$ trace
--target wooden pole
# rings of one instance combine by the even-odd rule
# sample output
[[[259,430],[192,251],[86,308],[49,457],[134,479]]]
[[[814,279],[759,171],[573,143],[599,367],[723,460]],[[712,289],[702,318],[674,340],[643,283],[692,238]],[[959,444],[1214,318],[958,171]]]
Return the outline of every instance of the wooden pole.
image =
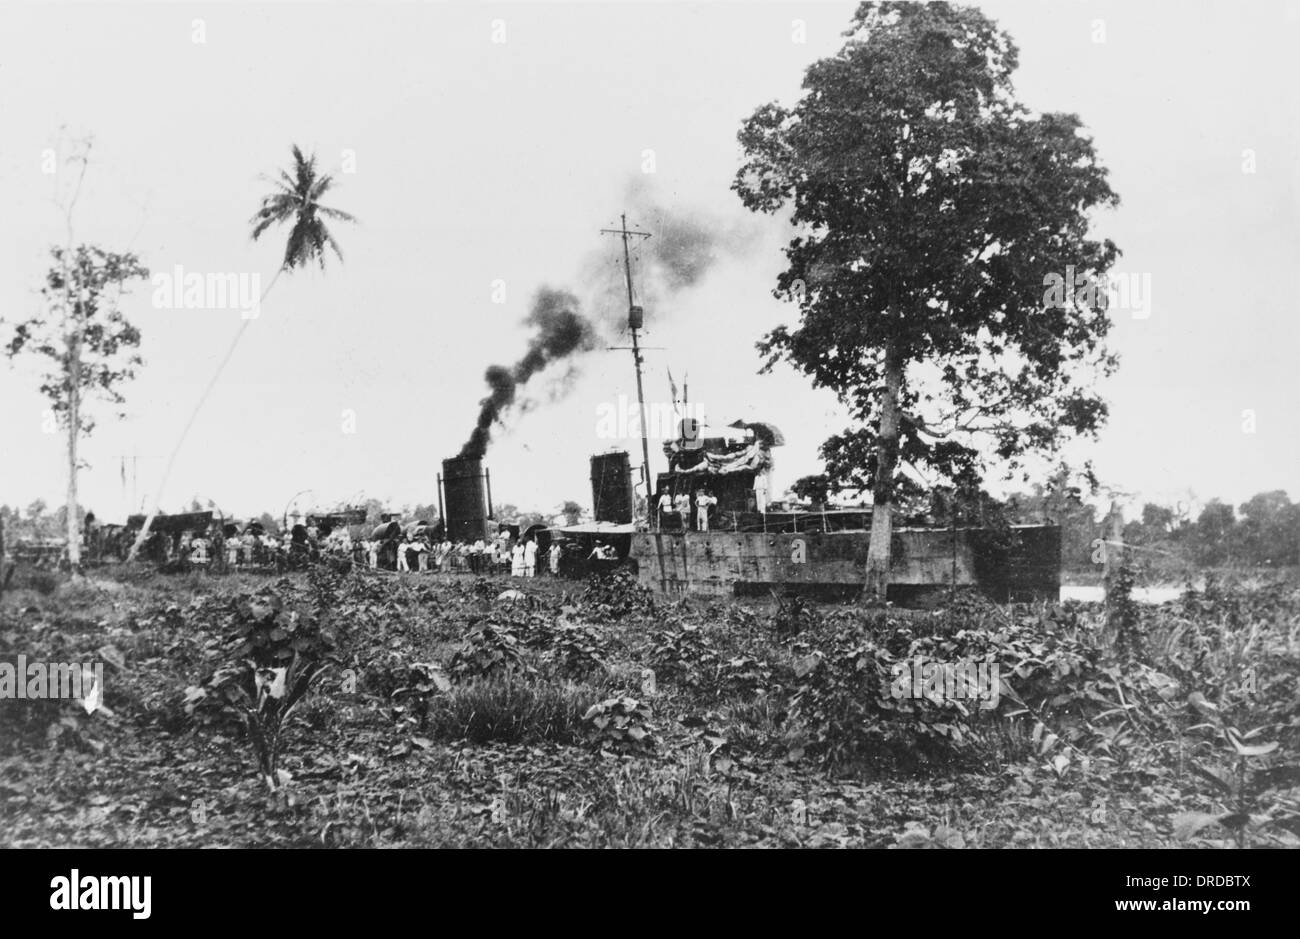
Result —
[[[626,213],[621,216],[621,228],[617,230],[602,230],[602,233],[618,234],[622,237],[625,266],[625,277],[628,302],[629,325],[632,337],[632,347],[640,412],[641,438],[643,457],[642,473],[647,507],[647,527],[650,527],[650,517],[654,510],[650,504],[652,497],[651,475],[649,457],[647,419],[644,397],[642,371],[642,358],[639,343],[639,328],[634,310],[635,305],[630,263],[629,236],[650,237],[648,233],[627,230]]]

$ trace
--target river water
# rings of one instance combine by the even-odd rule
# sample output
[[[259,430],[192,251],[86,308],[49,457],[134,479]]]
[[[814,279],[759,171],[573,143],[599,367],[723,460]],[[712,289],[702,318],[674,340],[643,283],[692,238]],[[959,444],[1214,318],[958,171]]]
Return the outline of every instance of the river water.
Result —
[[[1158,604],[1177,599],[1184,593],[1184,587],[1133,587],[1131,595],[1135,601],[1148,604]],[[1060,590],[1060,601],[1075,600],[1083,602],[1103,602],[1105,598],[1105,590],[1103,586],[1063,585]]]

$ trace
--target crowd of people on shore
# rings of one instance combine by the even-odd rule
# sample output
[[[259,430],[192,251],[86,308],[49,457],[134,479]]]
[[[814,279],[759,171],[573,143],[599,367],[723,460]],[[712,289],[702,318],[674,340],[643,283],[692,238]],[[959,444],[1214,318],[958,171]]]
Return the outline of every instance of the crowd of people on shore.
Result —
[[[314,546],[305,536],[292,533],[282,536],[267,532],[259,526],[251,526],[242,532],[236,531],[229,533],[215,527],[210,531],[185,531],[172,534],[160,532],[152,534],[142,550],[142,556],[166,567],[202,570],[232,571],[266,567],[284,568],[319,556]]]
[[[173,571],[204,570],[226,573],[244,570],[289,569],[328,558],[351,561],[356,566],[376,570],[532,577],[542,574],[559,575],[562,559],[614,561],[618,558],[612,547],[601,542],[588,554],[585,547],[536,530],[521,533],[503,525],[494,537],[471,542],[446,539],[443,528],[420,521],[403,525],[393,521],[371,529],[368,537],[356,537],[357,526],[319,527],[312,524],[293,524],[286,533],[272,531],[255,521],[241,529],[231,523],[215,524],[205,530],[153,531],[140,556]],[[134,538],[134,531],[122,531],[123,546]]]
[[[494,538],[455,542],[446,538],[438,538],[435,529],[422,525],[392,526],[382,532],[382,536],[354,540],[345,528],[332,532],[321,539],[322,554],[338,557],[349,557],[360,566],[404,572],[428,572],[509,575],[523,577],[535,577],[540,569],[553,575],[558,574],[563,551],[559,540],[552,541],[544,553],[537,537],[532,535],[517,536],[511,530],[502,530]]]

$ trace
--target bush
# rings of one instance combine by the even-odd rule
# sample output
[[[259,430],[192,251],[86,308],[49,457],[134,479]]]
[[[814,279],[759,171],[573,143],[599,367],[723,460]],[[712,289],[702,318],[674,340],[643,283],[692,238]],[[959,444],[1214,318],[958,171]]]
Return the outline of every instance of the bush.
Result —
[[[534,670],[523,659],[521,642],[515,632],[508,627],[486,623],[473,630],[466,638],[462,646],[453,656],[449,664],[448,672],[455,682],[465,682],[488,678],[499,678],[511,673],[532,674]]]
[[[1068,613],[1050,606],[1037,615],[1012,619],[1001,613],[997,624],[983,622],[982,628],[949,630],[944,615],[922,625],[929,634],[916,637],[911,626],[899,623],[876,636],[848,626],[823,639],[820,650],[804,657],[795,668],[799,688],[791,700],[791,719],[807,733],[809,750],[831,768],[889,761],[903,764],[947,762],[961,755],[973,739],[972,732],[983,714],[997,719],[1029,714],[1036,722],[1032,744],[1038,756],[1051,757],[1058,774],[1079,755],[1095,750],[1103,759],[1121,755],[1110,751],[1126,739],[1105,724],[1131,724],[1131,705],[1138,704],[1151,715],[1161,705],[1149,670],[1122,673],[1103,664],[1101,651],[1078,632]],[[930,689],[894,695],[896,675],[912,676],[917,664],[951,670],[962,690],[951,695]],[[972,690],[955,668],[959,664],[985,666],[985,677],[997,686]],[[987,693],[991,700],[974,702],[972,692]],[[959,615],[981,615],[970,608]]]
[[[808,752],[830,769],[861,768],[868,764],[892,759],[908,763],[912,754],[923,761],[934,758],[937,750],[949,755],[942,741],[963,739],[963,722],[959,715],[942,715],[942,709],[925,699],[894,699],[891,695],[893,657],[869,638],[852,632],[840,632],[827,645],[825,651],[814,652],[799,661],[795,673],[800,684],[790,703],[791,722],[802,731]]]
[[[688,625],[675,629],[655,631],[651,636],[652,646],[649,656],[650,663],[658,675],[694,687],[715,681],[721,664],[720,656],[707,635],[698,627]]]
[[[585,678],[595,672],[609,671],[605,659],[608,654],[608,642],[597,630],[585,625],[564,624],[554,632],[553,655],[559,669],[560,674],[577,679]]]
[[[582,717],[582,721],[588,728],[588,740],[604,751],[644,753],[654,749],[657,742],[650,723],[651,711],[648,706],[631,697],[621,696],[603,700],[591,706]]]
[[[656,611],[653,593],[638,581],[635,575],[624,567],[609,573],[592,575],[580,598],[580,604],[585,614],[596,620],[614,620],[637,614],[651,615]]]

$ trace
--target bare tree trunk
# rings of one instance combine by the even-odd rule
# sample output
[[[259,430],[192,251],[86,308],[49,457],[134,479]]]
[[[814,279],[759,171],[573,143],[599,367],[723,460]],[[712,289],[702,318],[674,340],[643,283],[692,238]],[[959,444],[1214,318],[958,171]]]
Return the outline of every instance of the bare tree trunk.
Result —
[[[69,421],[68,433],[69,477],[67,499],[67,531],[69,564],[74,577],[79,573],[81,560],[80,533],[77,516],[77,448],[80,420],[80,406],[82,305],[87,299],[84,287],[79,280],[75,295],[72,272],[76,267],[79,279],[81,274],[74,248],[75,242],[73,222],[74,212],[88,167],[92,140],[87,138],[82,141],[81,166],[76,183],[65,209],[66,245],[62,260],[65,315],[71,319],[68,335]]]
[[[877,468],[873,489],[872,522],[868,552],[866,579],[866,592],[873,599],[883,603],[888,588],[892,531],[892,507],[895,471],[899,446],[899,399],[901,390],[903,369],[898,357],[891,348],[886,351],[884,370],[885,391],[878,431]]]
[[[73,316],[72,332],[69,341],[69,387],[68,450],[69,470],[67,496],[67,521],[68,555],[71,571],[75,575],[80,571],[81,555],[80,527],[78,523],[78,493],[77,489],[79,418],[81,368],[80,357],[80,327],[79,306]]]

